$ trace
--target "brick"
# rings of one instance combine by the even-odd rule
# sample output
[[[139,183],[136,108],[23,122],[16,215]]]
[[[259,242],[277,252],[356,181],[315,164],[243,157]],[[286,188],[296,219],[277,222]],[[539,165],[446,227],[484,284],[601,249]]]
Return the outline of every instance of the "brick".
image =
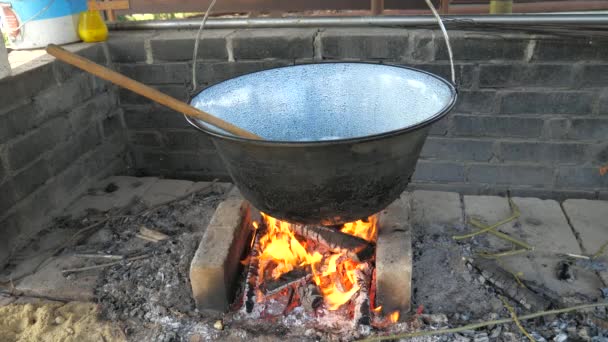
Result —
[[[3,183],[0,183],[0,192],[3,196],[0,196],[0,213],[5,213],[18,202],[18,197],[15,191],[13,184],[11,180],[8,180]]]
[[[208,85],[212,85],[228,79],[258,71],[284,66],[293,65],[293,61],[277,60],[265,60],[261,61],[247,61],[229,62],[207,63],[201,63],[197,64],[197,81],[201,86]]]
[[[203,150],[216,151],[208,135],[194,129],[189,130],[169,131],[164,133],[167,148],[174,150]]]
[[[608,135],[608,119],[573,119],[571,122],[571,126],[567,136],[571,139],[590,140],[604,140]]]
[[[426,159],[452,160],[461,161],[489,161],[493,156],[493,141],[483,140],[458,139],[429,137],[426,141],[421,152],[421,158]]]
[[[459,60],[487,61],[492,60],[523,60],[529,41],[524,39],[520,36],[515,37],[511,37],[507,35],[488,35],[474,34],[463,32],[453,31],[450,35],[450,40],[454,57]],[[436,49],[435,60],[448,60],[447,48],[443,48]]]
[[[90,45],[85,45],[79,46],[75,49],[70,49],[69,46],[68,49],[77,54],[98,63],[103,64],[107,64],[107,61],[101,45],[97,44]],[[51,64],[53,64],[53,68],[56,80],[60,84],[68,80],[76,75],[78,75],[84,72],[80,69],[72,66],[62,61],[57,60]]]
[[[550,86],[551,88],[568,87],[573,86],[573,67],[570,65],[541,65],[525,64],[507,65],[503,64],[497,65],[480,65],[479,86],[483,88],[505,88],[521,86],[530,87],[545,87]]]
[[[556,183],[556,186],[562,188],[595,188],[608,187],[608,177],[599,175],[598,167],[562,166],[558,168]]]
[[[103,134],[105,137],[109,137],[117,133],[122,133],[124,130],[122,114],[121,109],[107,116],[102,122]]]
[[[453,135],[460,136],[483,137],[540,137],[543,126],[543,120],[536,118],[510,117],[477,116],[455,115],[452,118],[452,123]]]
[[[410,40],[407,31],[401,29],[377,28],[351,29],[328,29],[320,33],[321,37],[321,54],[323,59],[383,59],[400,60],[407,56],[409,52]]]
[[[50,177],[49,167],[45,159],[41,159],[12,177],[12,182],[15,193],[18,199],[24,198],[46,182]]]
[[[99,131],[95,125],[93,125],[73,137],[53,150],[47,158],[48,165],[51,172],[54,175],[62,171],[79,158],[83,154],[94,149],[97,145],[101,143],[101,137]]]
[[[144,47],[144,36],[133,36],[133,39],[127,39],[121,38],[108,40],[107,44],[109,48],[112,62],[124,63],[141,62],[146,61],[146,55]]]
[[[0,159],[0,183],[1,185],[4,180],[6,175],[7,175],[7,171],[5,167],[4,166],[3,162]]]
[[[174,84],[158,85],[152,85],[152,88],[154,88],[161,92],[173,97],[181,101],[188,102],[190,99],[190,85],[186,85],[186,83],[179,85]],[[141,104],[150,105],[156,105],[156,102],[155,102],[128,90],[121,88],[119,90],[119,96],[121,104],[130,105],[132,104],[137,105]],[[168,109],[162,107],[166,110]]]
[[[436,49],[446,48],[445,43],[442,38],[439,42],[436,37],[442,35],[435,35],[433,30],[417,30],[408,32],[409,36],[409,50],[406,56],[406,60],[420,61],[429,62],[434,60]]]
[[[117,100],[114,94],[106,92],[98,95],[72,109],[68,114],[68,118],[73,131],[78,132],[90,126],[92,122],[100,121],[110,113],[117,105]]]
[[[574,143],[553,143],[531,142],[507,142],[500,142],[500,159],[504,161],[516,161],[547,162],[563,164],[566,163],[583,163],[589,158],[588,153],[591,149],[591,145]]]
[[[45,89],[49,88],[57,84],[54,77],[53,68],[51,63],[45,63],[39,66],[19,72],[13,70],[12,76],[7,77],[0,79],[0,94],[4,94],[0,98],[0,111],[11,108],[28,99]],[[10,93],[10,97],[5,95]]]
[[[0,115],[0,144],[28,131],[31,128],[35,126],[37,122],[36,117],[36,108],[32,102],[29,102],[5,113]]]
[[[191,82],[191,66],[187,63],[174,63],[152,64],[142,64],[120,64],[118,68],[121,73],[140,82],[147,84],[182,84]]]
[[[601,115],[608,115],[608,93],[605,93],[604,95],[600,97],[598,109],[598,113]]]
[[[604,56],[608,55],[608,45],[598,40],[591,40],[587,37],[569,38],[560,37],[559,39],[543,39],[536,41],[534,50],[532,60],[537,61],[573,61],[604,60]]]
[[[500,108],[500,113],[511,114],[590,114],[592,111],[593,94],[584,92],[540,92],[511,92],[504,94]]]
[[[132,106],[124,107],[125,111],[124,116],[128,129],[146,129],[169,128],[189,128],[191,127],[184,118],[182,114],[173,111],[159,106],[152,105],[150,106]]]
[[[69,134],[69,126],[67,120],[61,118],[57,118],[47,123],[38,129],[31,131],[26,135],[8,145],[7,150],[7,158],[11,169],[15,170],[19,169],[25,165],[38,157],[44,152],[52,148],[58,143],[66,139]]]
[[[493,91],[463,91],[458,93],[458,99],[454,111],[461,113],[495,113],[496,104],[496,93]]]
[[[93,96],[92,83],[91,76],[83,73],[58,86],[41,93],[34,98],[34,104],[36,108],[36,121],[41,122],[61,114],[66,113]]]
[[[156,131],[130,131],[129,134],[129,142],[134,145],[137,145],[153,147],[159,147],[163,146],[163,141],[161,133]]]
[[[608,81],[605,76],[608,75],[608,65],[603,64],[601,65],[586,65],[582,66],[582,71],[580,75],[580,79],[579,83],[581,87],[599,87],[604,88],[608,85]]]
[[[429,135],[434,136],[447,136],[450,129],[451,116],[449,115],[448,115],[431,125],[431,128],[429,132]]]
[[[211,173],[225,170],[223,164],[219,156],[214,152],[201,152],[195,153],[188,153],[174,152],[167,154],[164,166],[170,170],[179,171],[197,171],[203,175],[208,172]]]
[[[415,226],[419,226],[426,234],[443,233],[446,229],[451,230],[458,229],[463,226],[463,210],[460,199],[460,195],[455,192],[433,191],[416,190],[412,194],[412,222]]]
[[[552,183],[552,169],[544,166],[521,165],[503,164],[473,164],[468,171],[467,176],[467,181],[473,183],[479,183],[505,185],[519,185],[542,186],[550,186]]]
[[[414,181],[444,182],[460,182],[464,181],[464,165],[456,163],[438,162],[419,160],[416,166],[416,169],[413,176]]]
[[[600,143],[592,145],[592,156],[591,160],[597,163],[597,164],[604,165],[608,164],[608,143],[603,142],[605,143]],[[0,175],[0,179],[2,178]]]
[[[276,58],[282,59],[313,58],[313,38],[317,30],[315,29],[292,29],[288,28],[279,30],[273,29],[257,29],[253,30],[247,29],[238,31],[229,37],[228,39],[232,41],[233,55],[236,60],[243,59],[253,59]]]
[[[194,44],[197,32],[195,31],[171,31],[167,32],[163,32],[156,36],[150,39],[150,44],[154,62],[163,61],[192,61]],[[226,60],[228,56],[226,45],[226,37],[235,30],[203,30],[199,43],[198,59],[207,60],[215,60],[219,59]]]
[[[409,199],[407,195],[402,197],[394,202],[381,212],[378,223],[379,228],[376,246],[376,306],[382,305],[384,315],[398,310],[401,317],[411,310],[412,282],[412,236],[410,224],[407,218],[409,210]]]
[[[473,80],[475,72],[475,66],[472,64],[461,64],[455,66],[456,85],[459,90],[463,89],[467,89],[471,88],[473,84]],[[432,73],[441,77],[451,82],[451,69],[449,64],[412,64],[408,63],[403,65],[412,67]]]
[[[567,139],[568,133],[570,129],[570,120],[563,118],[551,118],[546,120],[544,130],[544,136],[549,139]]]
[[[241,198],[230,198],[219,204],[208,226],[190,265],[190,281],[194,300],[198,310],[206,313],[219,314],[224,313],[233,299],[237,276],[241,268],[240,263],[250,239],[250,232],[249,205]]]

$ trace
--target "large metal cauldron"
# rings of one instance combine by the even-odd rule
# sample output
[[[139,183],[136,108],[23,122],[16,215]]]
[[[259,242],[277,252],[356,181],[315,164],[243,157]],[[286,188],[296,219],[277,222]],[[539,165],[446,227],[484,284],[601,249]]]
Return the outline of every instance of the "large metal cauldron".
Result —
[[[256,141],[237,137],[197,120],[188,119],[193,126],[210,135],[229,173],[244,197],[256,207],[274,217],[292,222],[337,224],[356,220],[378,212],[398,198],[409,182],[431,124],[446,115],[456,102],[456,89],[443,79],[423,71],[403,67],[363,63],[320,63],[285,67],[256,72],[219,83],[204,90],[191,100],[192,105],[263,137],[266,141]]]

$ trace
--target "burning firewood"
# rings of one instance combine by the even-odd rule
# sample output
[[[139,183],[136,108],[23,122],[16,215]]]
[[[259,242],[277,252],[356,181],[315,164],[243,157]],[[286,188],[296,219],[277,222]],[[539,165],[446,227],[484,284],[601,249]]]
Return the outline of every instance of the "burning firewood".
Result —
[[[356,298],[354,301],[355,307],[354,317],[354,321],[356,325],[364,325],[369,326],[371,322],[370,298],[369,293],[370,285],[368,279],[370,278],[365,273],[365,271],[369,271],[369,267],[365,267],[365,270],[357,269],[355,273],[356,277],[356,281],[360,288]]]
[[[342,253],[354,254],[359,260],[364,261],[369,259],[373,256],[374,250],[373,244],[361,238],[340,232],[336,229],[328,227],[292,224],[290,227],[295,233],[305,238],[310,239],[326,246],[333,252]]]
[[[300,299],[300,301],[306,312],[312,312],[323,304],[323,298],[321,293],[316,285],[312,283],[310,283],[305,286],[301,286],[298,288],[298,292]]]
[[[280,276],[280,277],[276,279],[272,279],[261,284],[260,288],[265,295],[271,295],[279,292],[286,288],[291,286],[295,286],[308,280],[312,277],[312,272],[310,266],[305,267],[297,268]]]

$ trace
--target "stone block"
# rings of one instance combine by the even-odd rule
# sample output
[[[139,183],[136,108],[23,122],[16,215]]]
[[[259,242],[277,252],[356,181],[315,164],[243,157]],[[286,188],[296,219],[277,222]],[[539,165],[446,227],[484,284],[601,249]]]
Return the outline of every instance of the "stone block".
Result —
[[[0,115],[0,144],[17,136],[26,132],[36,124],[36,109],[33,103],[31,101],[19,106]]]
[[[11,169],[16,170],[21,168],[38,157],[44,152],[52,148],[56,144],[66,139],[70,133],[69,125],[67,120],[63,118],[56,118],[38,129],[31,131],[24,136],[11,142],[7,147],[7,159]]]
[[[386,315],[398,310],[401,318],[411,310],[412,285],[412,243],[411,230],[408,218],[410,208],[409,203],[409,196],[404,195],[380,213],[378,224],[378,236],[376,246],[376,306],[382,306],[382,312]]]
[[[591,119],[582,118],[578,119],[572,119],[570,128],[568,132],[568,138],[572,139],[583,140],[601,140],[605,139],[608,134],[608,119],[604,118],[595,118]]]
[[[15,69],[11,76],[0,79],[0,94],[11,94],[11,96],[0,96],[0,111],[13,108],[26,100],[34,96],[43,90],[57,85],[54,75],[51,63],[45,63],[39,66],[21,70]]]
[[[210,175],[219,173],[224,174],[225,170],[222,161],[215,151],[208,152],[200,151],[195,153],[181,152],[174,152],[166,154],[166,160],[165,167],[172,171],[196,171],[199,175],[199,179],[204,175]]]
[[[234,292],[237,286],[236,281],[240,267],[240,262],[243,257],[251,238],[251,233],[249,213],[249,204],[240,197],[236,196],[229,196],[226,200],[219,204],[205,232],[191,263],[190,270],[190,279],[193,296],[198,310],[209,313],[216,314],[224,313],[234,298]]]
[[[560,166],[557,171],[556,186],[560,188],[599,188],[608,187],[608,177],[599,175],[599,167],[564,166]]]
[[[585,253],[591,255],[597,252],[600,248],[608,239],[608,220],[606,220],[606,214],[608,211],[608,201],[603,201],[580,199],[569,199],[563,202],[564,210],[571,223],[573,228],[578,234]]]
[[[236,60],[243,59],[253,59],[276,58],[282,59],[313,58],[313,38],[317,31],[316,29],[304,29],[288,28],[279,30],[271,29],[250,29],[240,30],[227,38],[232,42],[233,55]]]
[[[534,61],[570,61],[577,62],[582,60],[586,61],[598,60],[603,61],[608,52],[608,45],[600,41],[591,40],[586,37],[561,37],[557,39],[542,38],[536,41],[533,54],[531,59]]]
[[[570,130],[570,120],[565,118],[550,118],[545,121],[545,124],[543,136],[549,139],[559,139],[557,140],[567,139],[569,128]]]
[[[494,113],[496,110],[496,93],[493,91],[463,91],[458,93],[458,100],[454,110],[459,113]]]
[[[492,164],[472,164],[468,171],[467,178],[468,182],[475,183],[506,185],[527,185],[540,187],[545,186],[551,186],[552,182],[552,168],[534,165]]]
[[[460,163],[440,162],[421,160],[419,160],[413,175],[413,181],[442,182],[463,182],[465,173],[464,165]]]
[[[77,43],[63,47],[70,51],[100,64],[105,65],[108,63],[101,44],[95,44]],[[57,60],[52,63],[56,80],[59,84],[63,83],[77,75],[82,74],[84,71],[62,61]]]
[[[41,123],[51,118],[70,111],[93,96],[92,81],[93,76],[83,73],[58,86],[47,90],[36,95],[34,99],[34,103],[36,110],[36,122]]]
[[[65,143],[59,144],[50,152],[46,158],[51,174],[54,175],[62,171],[77,160],[81,156],[85,153],[94,149],[98,145],[102,143],[101,137],[97,125],[93,125],[67,140]]]
[[[592,105],[595,95],[587,92],[558,92],[554,91],[548,92],[534,92],[527,91],[523,92],[510,92],[503,95],[500,107],[500,113],[509,114],[573,114],[584,115],[592,113]]]
[[[608,81],[605,76],[608,75],[608,64],[602,64],[600,65],[586,65],[582,66],[582,71],[579,76],[579,80],[578,84],[582,87],[587,88],[587,87],[592,88],[597,87],[604,88],[608,85]]]
[[[116,108],[118,104],[116,96],[112,93],[106,92],[96,96],[85,102],[72,108],[68,114],[68,117],[72,130],[77,133],[89,127],[92,122],[100,121]]]
[[[523,272],[521,278],[529,286],[544,286],[555,300],[564,302],[581,294],[594,298],[599,297],[599,280],[593,271],[579,266],[574,265],[577,276],[575,282],[568,282],[557,279],[556,270],[558,262],[563,259],[557,253],[566,253],[581,254],[577,241],[558,203],[552,200],[542,200],[535,198],[513,198],[521,213],[520,219],[498,227],[498,230],[535,247],[534,251],[501,259],[502,267],[511,272]],[[490,196],[464,196],[465,211],[468,218],[474,217],[487,224],[492,224],[511,216],[511,211],[506,198]],[[481,242],[482,247],[497,252],[512,249],[510,243],[501,240],[492,235],[484,235],[485,242]]]
[[[456,82],[458,90],[466,89],[472,88],[474,76],[476,72],[476,67],[472,64],[456,64],[455,67]],[[451,80],[451,69],[449,64],[418,64],[404,63],[403,65],[416,68],[422,70],[432,73],[438,76],[442,77],[446,80]]]
[[[192,128],[185,119],[182,114],[173,111],[156,105],[131,105],[127,106],[123,106],[124,110],[124,116],[127,127],[129,130],[152,129],[171,129],[176,128],[180,129],[187,128]]]
[[[427,234],[442,233],[445,229],[453,230],[460,229],[463,225],[463,210],[459,194],[455,192],[431,191],[417,190],[412,193],[412,223],[415,229],[420,230]]]
[[[195,129],[191,129],[187,130],[177,130],[165,131],[163,135],[168,149],[175,150],[182,150],[197,151],[202,150],[215,151],[215,148],[208,136]]]
[[[589,159],[589,154],[592,145],[576,143],[548,143],[533,141],[504,141],[499,143],[500,149],[500,160],[505,161],[517,161],[546,162],[563,164],[572,163],[583,163]]]
[[[143,35],[133,35],[129,37],[117,37],[115,38],[111,36],[107,43],[112,61],[116,63],[125,63],[142,62],[146,61],[146,52],[144,46],[144,41],[148,35]]]
[[[197,81],[200,86],[207,86],[215,84],[228,79],[258,71],[279,67],[286,66],[294,64],[293,60],[244,60],[236,62],[227,62],[201,63],[197,64]]]
[[[163,61],[192,61],[194,44],[197,33],[196,31],[169,31],[161,33],[150,39],[150,43],[152,55],[154,62]],[[203,30],[199,43],[198,59],[207,60],[228,60],[228,54],[226,44],[226,37],[235,31],[233,30],[217,30]]]
[[[408,56],[410,50],[409,47],[411,45],[409,35],[407,30],[386,28],[376,28],[354,29],[350,28],[348,29],[328,29],[320,33],[321,37],[321,55],[323,59],[381,59],[400,60]]]
[[[528,46],[530,42],[525,36],[491,35],[458,31],[452,31],[450,34],[450,40],[454,57],[460,60],[474,61],[507,60],[523,60]],[[437,48],[435,55],[435,60],[448,60],[447,49],[443,48]]]
[[[129,142],[134,145],[138,145],[150,147],[159,147],[163,146],[163,139],[161,133],[157,131],[153,131],[129,131]]]
[[[452,115],[452,134],[456,136],[483,137],[515,137],[519,138],[536,137],[540,137],[544,123],[542,119],[537,118],[490,116],[462,115]]]
[[[0,183],[0,192],[3,196],[0,196],[0,212],[5,213],[18,202],[18,197],[15,191],[13,183],[9,178],[4,183]]]
[[[145,64],[141,63],[137,64],[119,64],[119,71],[125,75],[138,81],[147,84],[177,84],[190,83],[192,78],[191,73],[192,69],[189,63],[181,62],[169,62],[171,63],[153,64]]]
[[[448,160],[465,161],[489,161],[493,156],[493,141],[487,140],[459,139],[429,137],[426,141],[421,152],[421,158],[426,159]]]
[[[18,199],[24,198],[35,190],[49,179],[51,174],[47,163],[45,159],[40,159],[21,171],[17,174],[13,176],[12,181],[15,192]]]
[[[101,123],[104,138],[110,137],[117,133],[119,134],[125,132],[124,121],[122,115],[122,109],[115,110],[117,111],[112,112],[105,117]]]
[[[525,86],[526,87],[547,87],[556,88],[571,87],[573,84],[574,69],[571,65],[557,64],[558,65],[546,64],[518,64],[512,65],[498,64],[480,65],[479,86],[482,88],[509,88]]]
[[[429,132],[429,135],[434,136],[447,136],[450,130],[451,121],[451,117],[449,114],[433,124]]]
[[[608,93],[605,93],[604,95],[600,97],[598,110],[598,114],[603,115],[608,115]]]

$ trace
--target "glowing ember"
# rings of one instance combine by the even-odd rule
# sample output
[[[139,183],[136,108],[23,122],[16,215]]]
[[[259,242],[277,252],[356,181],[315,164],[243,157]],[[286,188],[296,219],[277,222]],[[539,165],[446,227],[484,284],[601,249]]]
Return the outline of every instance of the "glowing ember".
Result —
[[[266,229],[259,240],[260,251],[259,256],[259,274],[275,279],[288,272],[300,267],[309,266],[313,274],[312,278],[323,296],[326,307],[330,310],[336,310],[349,301],[359,291],[360,287],[356,280],[356,270],[363,268],[362,264],[343,253],[328,253],[324,255],[317,251],[305,241],[298,240],[290,227],[290,223],[281,221],[262,213]],[[377,230],[377,216],[372,216],[367,219],[345,224],[341,229],[341,232],[359,237],[369,241],[375,241]],[[261,300],[262,295],[257,299]]]
[[[396,323],[398,321],[399,317],[399,312],[396,311],[392,313],[389,316],[390,320],[392,323]]]

